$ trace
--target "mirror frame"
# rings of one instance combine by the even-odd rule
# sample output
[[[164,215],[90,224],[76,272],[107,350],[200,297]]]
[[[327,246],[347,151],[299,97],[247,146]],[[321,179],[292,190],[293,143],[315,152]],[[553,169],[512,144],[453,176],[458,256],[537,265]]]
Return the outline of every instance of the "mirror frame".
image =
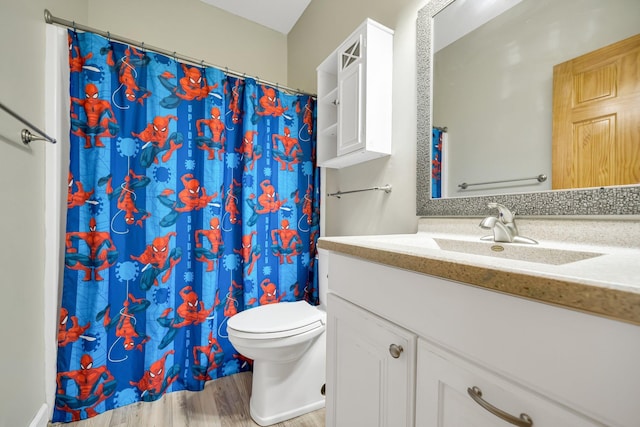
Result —
[[[619,186],[573,190],[556,190],[526,193],[515,193],[503,195],[475,196],[438,199],[431,199],[430,165],[432,102],[432,56],[433,17],[455,0],[430,0],[428,4],[418,11],[416,40],[417,92],[416,212],[417,216],[482,216],[488,213],[487,202],[500,202],[521,216],[555,216],[570,215],[574,216],[593,215],[607,216],[612,215],[640,215],[640,185]]]

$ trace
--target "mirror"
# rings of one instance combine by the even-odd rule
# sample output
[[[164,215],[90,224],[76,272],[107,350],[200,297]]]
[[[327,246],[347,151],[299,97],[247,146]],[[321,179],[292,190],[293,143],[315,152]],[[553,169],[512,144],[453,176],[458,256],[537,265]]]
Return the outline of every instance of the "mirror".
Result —
[[[527,189],[517,189],[517,193],[505,194],[505,190],[498,194],[440,199],[432,199],[430,192],[430,157],[432,118],[432,94],[437,91],[432,87],[433,69],[433,52],[432,41],[434,17],[454,0],[432,0],[419,12],[417,24],[417,88],[418,110],[417,124],[418,128],[417,165],[417,215],[470,216],[483,215],[487,213],[486,203],[490,201],[497,201],[511,207],[521,215],[634,215],[640,213],[640,189],[637,185],[587,189],[527,192]],[[552,10],[557,7],[558,1],[545,1],[548,9]],[[588,39],[587,29],[577,33]],[[637,0],[627,0],[626,3],[637,4]],[[438,126],[448,126],[447,123],[437,123]],[[590,3],[604,4],[594,0],[590,0]],[[535,171],[532,176],[545,171]],[[469,96],[469,102],[476,97]],[[540,150],[551,152],[550,148]],[[547,140],[550,146],[550,134]],[[536,104],[535,98],[531,103]]]

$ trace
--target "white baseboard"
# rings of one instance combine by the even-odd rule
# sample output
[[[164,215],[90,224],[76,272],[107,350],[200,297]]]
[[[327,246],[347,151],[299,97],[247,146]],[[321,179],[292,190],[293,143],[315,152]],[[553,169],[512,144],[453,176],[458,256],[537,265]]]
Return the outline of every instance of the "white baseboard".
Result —
[[[48,405],[43,403],[41,407],[39,409],[36,415],[33,419],[29,425],[29,427],[47,427],[48,423],[47,415],[48,411]]]

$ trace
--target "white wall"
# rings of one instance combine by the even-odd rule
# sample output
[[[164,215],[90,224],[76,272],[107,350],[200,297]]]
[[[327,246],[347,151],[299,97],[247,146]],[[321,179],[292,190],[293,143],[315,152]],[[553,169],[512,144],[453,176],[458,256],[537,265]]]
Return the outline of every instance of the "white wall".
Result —
[[[19,135],[23,126],[3,112],[0,112],[0,198],[2,206],[0,213],[0,266],[2,289],[0,301],[0,340],[3,344],[3,350],[0,354],[0,375],[3,385],[0,389],[0,426],[27,426],[39,413],[45,401],[44,348],[44,292],[43,281],[44,245],[44,143],[35,141],[30,147],[23,146]],[[54,8],[79,20],[86,19],[86,6],[82,0],[35,0],[27,2],[0,0],[0,100],[5,105],[24,116],[40,128],[44,128],[44,50],[45,30],[43,12],[45,7]]]
[[[287,40],[285,35],[226,12],[198,0],[108,0],[89,0],[89,15],[88,24],[92,27],[167,50],[177,52],[195,59],[201,59],[216,66],[245,73],[271,82],[287,84]]]
[[[360,24],[369,17],[394,30],[393,93],[392,136],[392,156],[337,170],[328,169],[323,193],[364,188],[391,183],[393,190],[389,195],[382,192],[364,192],[344,196],[340,199],[329,197],[324,199],[325,223],[323,234],[328,236],[341,235],[411,233],[417,231],[416,200],[416,73],[415,56],[417,11],[426,4],[427,0],[314,0],[308,7],[301,18],[288,36],[289,64],[289,86],[316,92],[316,67]]]

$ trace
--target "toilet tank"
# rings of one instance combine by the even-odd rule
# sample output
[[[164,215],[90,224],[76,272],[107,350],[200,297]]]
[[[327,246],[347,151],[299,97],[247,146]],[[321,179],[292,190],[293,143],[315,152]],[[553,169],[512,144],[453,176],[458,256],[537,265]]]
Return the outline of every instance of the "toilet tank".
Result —
[[[322,249],[318,248],[317,253],[317,257],[316,261],[318,266],[318,274],[319,300],[320,304],[319,305],[321,309],[326,310],[326,303],[328,287],[328,269],[329,253],[326,249]]]

